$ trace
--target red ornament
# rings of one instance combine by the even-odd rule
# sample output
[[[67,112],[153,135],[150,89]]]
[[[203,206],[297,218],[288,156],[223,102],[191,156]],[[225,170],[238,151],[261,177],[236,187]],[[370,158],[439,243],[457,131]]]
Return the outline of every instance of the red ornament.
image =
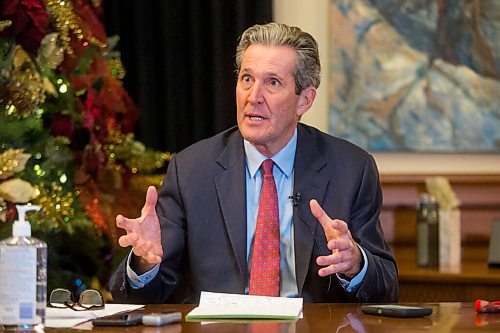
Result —
[[[13,35],[18,43],[26,50],[30,52],[36,52],[39,46],[41,41],[45,35],[49,22],[49,17],[41,0],[3,0],[0,5],[0,20],[12,20],[12,25],[6,29],[0,36]]]
[[[60,113],[55,115],[52,121],[51,128],[51,134],[54,136],[64,136],[72,140],[75,132],[75,130],[72,119],[69,115],[61,114]]]

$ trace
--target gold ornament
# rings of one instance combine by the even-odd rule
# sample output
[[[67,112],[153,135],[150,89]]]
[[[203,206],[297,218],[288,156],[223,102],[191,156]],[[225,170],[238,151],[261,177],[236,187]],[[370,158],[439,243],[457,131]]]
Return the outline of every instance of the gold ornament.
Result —
[[[17,178],[13,178],[0,183],[0,221],[5,222],[7,208],[6,201],[17,203],[24,203],[29,201],[36,196],[37,193],[32,185],[27,181]],[[31,156],[30,154],[24,153],[22,149],[10,149],[0,154],[0,179],[6,179],[24,170],[27,162]]]
[[[160,168],[168,161],[172,158],[172,154],[168,152],[157,152],[147,149],[144,144],[134,139],[133,133],[125,134],[118,130],[111,130],[103,145],[103,149],[107,157],[107,167],[115,170],[120,171],[124,165],[133,173],[144,172],[151,172]]]
[[[6,204],[5,199],[4,201],[1,197],[0,199],[0,222],[6,222],[7,205]]]
[[[46,93],[47,93],[55,97],[58,97],[58,94],[54,86],[50,80],[46,77],[43,77],[42,85]]]
[[[70,45],[72,36],[76,37],[79,41],[87,41],[101,48],[105,48],[106,44],[93,36],[85,32],[81,27],[81,18],[74,12],[71,0],[45,0],[46,9],[52,19],[53,23],[60,34],[60,38],[63,48],[68,55],[73,55],[74,52]]]
[[[121,60],[118,58],[114,58],[106,60],[108,70],[116,79],[121,80],[125,77],[126,72],[123,65]]]
[[[38,197],[35,199],[35,203],[41,206],[42,208],[44,218],[49,220],[51,229],[56,229],[62,227],[66,229],[72,229],[68,224],[74,216],[74,210],[73,205],[76,195],[72,192],[64,192],[63,187],[55,182],[53,182],[49,188],[42,184],[37,185],[36,189],[39,193]]]
[[[19,178],[13,178],[0,183],[0,197],[8,201],[16,203],[24,203],[28,202],[36,196],[36,192],[34,187],[28,182]]]
[[[8,20],[4,20],[0,21],[0,32],[4,30],[6,28],[12,25],[12,21]]]
[[[43,66],[49,69],[54,70],[63,62],[64,58],[64,49],[60,46],[59,33],[48,33],[42,40],[39,47],[38,52],[38,62]]]
[[[0,154],[0,179],[6,179],[10,177],[19,172],[24,171],[26,163],[29,159],[31,155],[27,153],[24,153],[22,149],[9,149],[4,152]]]
[[[101,6],[102,4],[102,0],[92,0],[92,3],[95,8],[96,6],[96,8]]]
[[[31,116],[36,110],[39,104],[45,102],[45,91],[42,77],[38,71],[34,62],[21,46],[16,45],[12,62],[13,66],[12,70],[8,75],[9,81],[6,86],[7,92],[7,109],[9,114],[19,117],[24,118]]]

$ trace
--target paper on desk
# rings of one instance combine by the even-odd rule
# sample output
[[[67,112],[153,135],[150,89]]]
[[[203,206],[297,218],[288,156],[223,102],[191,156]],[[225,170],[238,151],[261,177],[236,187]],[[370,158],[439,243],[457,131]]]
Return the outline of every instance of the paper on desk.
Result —
[[[194,309],[186,315],[186,320],[197,319],[229,319],[252,318],[281,319],[297,319],[302,311],[303,299],[299,298],[272,297],[248,295],[219,293],[208,292],[202,291],[201,293],[199,306]]]
[[[106,304],[104,309],[97,310],[75,311],[69,308],[57,308],[47,307],[46,312],[46,321],[45,326],[48,328],[69,328],[89,320],[99,317],[101,317],[123,312],[134,310],[144,307],[144,305],[118,304]]]

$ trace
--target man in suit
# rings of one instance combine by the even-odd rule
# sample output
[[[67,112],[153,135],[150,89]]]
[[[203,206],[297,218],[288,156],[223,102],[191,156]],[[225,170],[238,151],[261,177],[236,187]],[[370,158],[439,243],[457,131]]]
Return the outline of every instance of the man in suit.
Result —
[[[305,302],[396,302],[398,297],[397,268],[389,247],[384,239],[379,219],[382,197],[377,168],[371,155],[349,142],[326,134],[299,122],[300,118],[313,104],[320,81],[320,65],[317,44],[313,37],[297,28],[275,23],[252,26],[242,34],[236,54],[238,80],[236,89],[238,126],[195,144],[176,154],[170,164],[159,195],[152,186],[147,191],[145,204],[140,217],[134,220],[117,215],[117,226],[127,231],[119,240],[121,246],[132,246],[132,251],[120,265],[110,281],[110,288],[115,302],[140,303],[198,303],[201,291],[256,294],[261,280],[257,276],[261,256],[269,258],[269,253],[278,253],[274,264],[264,263],[264,267],[279,266],[273,278],[275,296],[303,297]],[[261,221],[260,194],[264,187],[274,189],[272,214],[277,222],[278,250],[267,248],[257,255],[255,251],[269,234]],[[262,184],[267,176],[259,170],[263,161],[271,159],[272,186]]]

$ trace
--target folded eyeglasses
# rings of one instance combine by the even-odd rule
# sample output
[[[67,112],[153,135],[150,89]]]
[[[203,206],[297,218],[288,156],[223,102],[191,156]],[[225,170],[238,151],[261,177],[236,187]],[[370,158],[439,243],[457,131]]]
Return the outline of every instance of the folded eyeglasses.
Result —
[[[48,306],[55,308],[70,308],[75,311],[80,311],[100,309],[104,309],[104,300],[102,295],[100,291],[93,289],[88,289],[83,291],[80,295],[78,301],[76,301],[71,291],[61,288],[55,288],[51,293],[49,299]]]

